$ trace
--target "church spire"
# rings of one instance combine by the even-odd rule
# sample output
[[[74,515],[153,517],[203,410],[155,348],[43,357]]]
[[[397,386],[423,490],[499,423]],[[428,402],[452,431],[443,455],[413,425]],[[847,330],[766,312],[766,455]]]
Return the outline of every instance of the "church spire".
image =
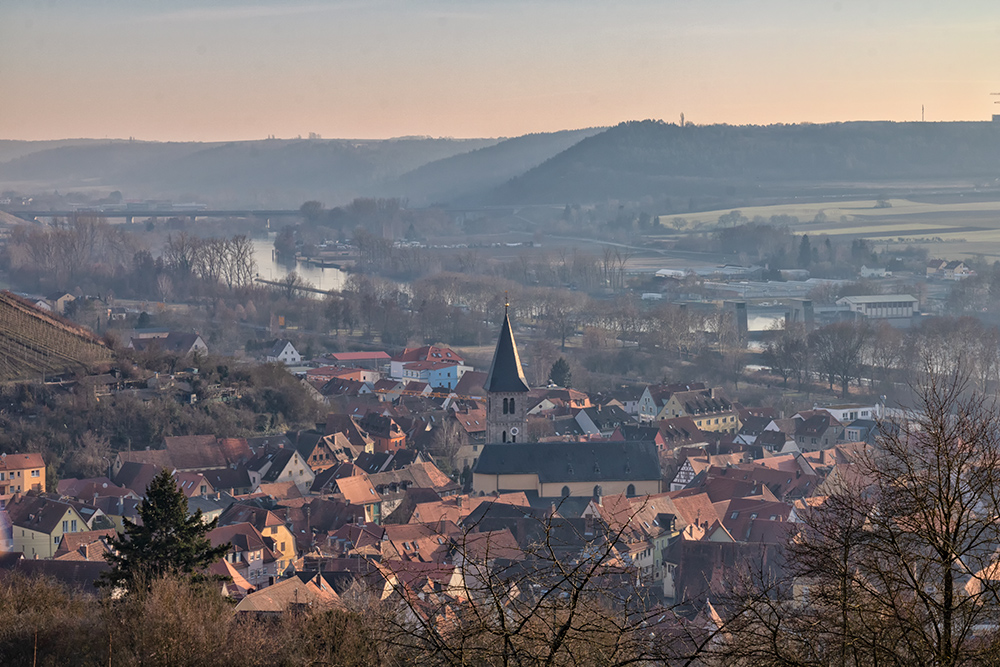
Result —
[[[486,392],[528,392],[529,388],[523,372],[513,335],[508,313],[508,304],[505,304],[505,315],[491,365],[484,386]]]

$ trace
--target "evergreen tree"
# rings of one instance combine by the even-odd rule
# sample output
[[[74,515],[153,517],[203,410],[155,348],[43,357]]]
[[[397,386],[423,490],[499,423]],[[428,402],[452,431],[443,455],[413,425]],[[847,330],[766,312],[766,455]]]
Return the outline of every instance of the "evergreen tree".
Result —
[[[189,517],[187,499],[178,488],[170,472],[164,469],[150,482],[145,499],[137,508],[141,524],[124,519],[125,535],[111,541],[112,551],[104,556],[113,568],[104,574],[97,583],[104,586],[129,586],[130,582],[143,578],[152,581],[164,575],[188,575],[198,579],[198,572],[224,556],[229,548],[229,544],[213,547],[205,535],[217,526],[217,518],[205,523],[200,510]]]
[[[808,235],[803,235],[799,248],[798,257],[798,261],[799,267],[804,269],[808,267],[812,260],[813,255]]]
[[[571,385],[572,379],[570,367],[568,363],[564,357],[560,357],[553,365],[549,374],[551,382],[562,387],[569,388]]]

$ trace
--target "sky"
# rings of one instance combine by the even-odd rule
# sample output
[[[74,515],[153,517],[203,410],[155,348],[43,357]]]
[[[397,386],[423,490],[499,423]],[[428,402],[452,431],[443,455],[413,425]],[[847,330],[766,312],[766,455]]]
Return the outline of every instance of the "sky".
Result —
[[[926,121],[985,120],[1000,112],[1000,66],[1000,2],[989,0],[415,0],[244,1],[223,0],[1,0],[0,11],[0,135],[1,139],[124,138],[164,141],[224,141],[318,134],[325,138],[384,138],[401,136],[494,137],[607,125],[648,118],[698,123],[758,124],[863,120],[919,121],[923,104]]]

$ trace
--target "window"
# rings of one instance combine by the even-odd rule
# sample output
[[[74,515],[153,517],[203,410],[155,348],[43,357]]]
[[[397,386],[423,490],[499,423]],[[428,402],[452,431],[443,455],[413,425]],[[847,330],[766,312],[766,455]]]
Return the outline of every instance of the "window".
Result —
[[[285,550],[285,542],[281,542],[280,545],[280,551],[284,552]]]
[[[627,488],[626,493],[627,497],[634,497],[636,493],[635,487],[634,484],[629,484]]]
[[[568,486],[563,486],[561,492],[561,497],[566,498],[570,496],[570,490]]]
[[[0,472],[0,481],[3,481],[5,478],[5,474],[4,472]]]
[[[515,412],[515,400],[514,398],[510,398],[509,408],[510,414],[514,414]]]
[[[507,398],[503,398],[503,404],[502,411],[504,415],[508,414],[508,407],[509,403]]]
[[[507,431],[503,431],[502,434],[502,442],[505,443],[507,442]]]
[[[60,536],[55,536],[53,541],[55,545],[59,545],[60,541]]]
[[[63,520],[65,521],[62,521],[62,530],[64,533],[69,531],[69,523],[67,520]]]
[[[738,518],[739,513],[737,512],[732,512],[731,517],[730,515],[731,520],[734,520]]]
[[[71,520],[71,532],[77,532],[78,528],[77,527],[77,522],[74,518],[74,520]]]

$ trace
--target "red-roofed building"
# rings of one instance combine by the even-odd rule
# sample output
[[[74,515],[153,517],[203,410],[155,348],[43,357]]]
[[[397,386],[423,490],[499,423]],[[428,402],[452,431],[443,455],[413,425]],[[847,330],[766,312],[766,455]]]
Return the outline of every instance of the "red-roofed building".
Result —
[[[390,355],[383,351],[363,351],[361,352],[343,352],[333,353],[327,356],[343,366],[349,366],[363,368],[377,369],[391,360]]]
[[[407,348],[401,353],[391,358],[390,363],[390,376],[395,379],[404,379],[404,364],[423,361],[428,362],[446,362],[456,364],[463,364],[464,360],[458,353],[448,348],[433,346],[425,346],[418,348]]]

